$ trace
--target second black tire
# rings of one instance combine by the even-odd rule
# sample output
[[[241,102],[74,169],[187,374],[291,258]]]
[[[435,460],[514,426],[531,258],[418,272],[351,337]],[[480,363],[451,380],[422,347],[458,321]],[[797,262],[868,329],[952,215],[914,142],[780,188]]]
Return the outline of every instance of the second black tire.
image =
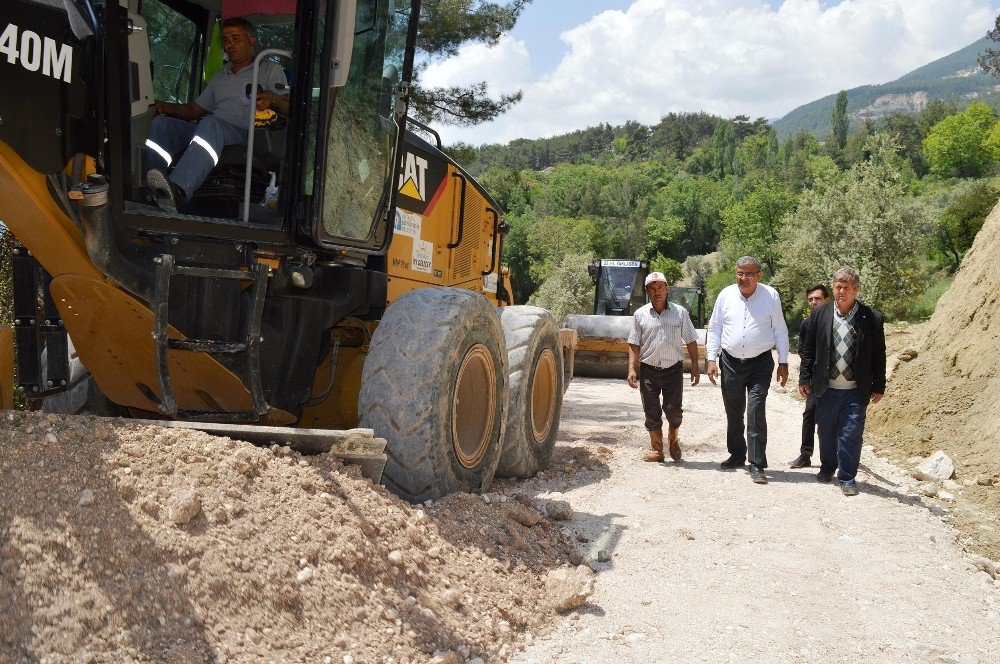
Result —
[[[507,347],[509,369],[510,401],[503,453],[497,471],[498,476],[525,478],[530,477],[549,465],[557,435],[563,395],[563,363],[558,328],[550,313],[542,308],[530,306],[509,306],[498,309]]]

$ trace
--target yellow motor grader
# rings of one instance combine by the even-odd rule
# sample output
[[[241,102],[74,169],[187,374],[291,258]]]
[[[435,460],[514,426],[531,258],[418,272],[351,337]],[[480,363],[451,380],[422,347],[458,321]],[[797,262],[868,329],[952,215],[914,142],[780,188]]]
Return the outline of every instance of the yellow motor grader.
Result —
[[[6,0],[0,7],[0,75],[9,93],[0,97],[0,219],[15,239],[13,324],[0,334],[0,395],[8,408],[12,391],[50,412],[108,414],[171,422],[254,440],[290,440],[360,462],[397,494],[414,501],[488,488],[495,474],[526,477],[548,464],[557,431],[564,385],[563,352],[555,323],[544,309],[512,305],[511,286],[500,268],[506,223],[492,197],[407,117],[420,0],[333,0],[323,3],[288,0],[76,0]],[[228,145],[204,183],[177,212],[164,210],[146,188],[147,138],[159,101],[192,102],[218,68],[219,20],[247,11],[257,33],[254,83],[264,59],[279,64],[289,81],[287,118],[258,128],[252,103],[247,105],[247,145]],[[343,432],[358,426],[386,441],[384,455]]]

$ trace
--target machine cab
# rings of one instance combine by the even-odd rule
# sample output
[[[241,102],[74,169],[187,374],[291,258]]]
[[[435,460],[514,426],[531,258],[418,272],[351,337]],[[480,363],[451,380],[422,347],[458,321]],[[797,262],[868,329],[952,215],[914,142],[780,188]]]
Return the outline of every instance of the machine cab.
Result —
[[[345,0],[314,3],[295,0],[123,0],[105,6],[105,25],[122,25],[119,39],[106,39],[109,147],[104,154],[112,183],[113,215],[137,231],[294,246],[305,240],[319,249],[348,249],[366,252],[384,250],[388,233],[385,221],[395,193],[390,181],[396,165],[410,64],[405,58],[416,28],[410,0]],[[253,64],[234,76],[223,51],[224,21],[241,16],[253,26]],[[163,207],[148,176],[153,166],[185,188],[175,210]],[[180,105],[200,102],[210,114],[194,121],[158,114],[157,101]],[[223,127],[225,146],[203,140],[210,123]],[[268,92],[282,102],[260,110],[258,92]]]

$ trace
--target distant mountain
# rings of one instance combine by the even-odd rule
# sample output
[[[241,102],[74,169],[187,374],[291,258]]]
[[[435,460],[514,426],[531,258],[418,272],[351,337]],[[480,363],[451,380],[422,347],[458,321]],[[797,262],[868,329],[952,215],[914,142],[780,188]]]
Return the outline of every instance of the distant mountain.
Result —
[[[985,37],[956,52],[925,65],[889,83],[863,86],[847,90],[848,107],[852,128],[866,119],[875,119],[897,112],[917,112],[934,98],[953,99],[958,103],[995,95],[1000,88],[997,79],[981,71],[977,62],[978,55],[988,47],[997,45]],[[829,135],[831,115],[837,92],[799,107],[772,124],[780,138],[787,138],[803,128],[821,138]]]

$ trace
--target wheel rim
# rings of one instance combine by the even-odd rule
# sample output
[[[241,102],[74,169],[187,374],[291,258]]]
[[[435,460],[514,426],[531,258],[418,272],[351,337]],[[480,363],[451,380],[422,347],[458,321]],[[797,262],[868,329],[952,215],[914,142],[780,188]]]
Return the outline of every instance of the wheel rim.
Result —
[[[531,423],[535,442],[541,442],[547,438],[553,424],[555,413],[557,396],[555,392],[558,383],[556,373],[556,364],[555,357],[551,349],[545,348],[541,354],[536,365],[531,391]]]
[[[496,373],[492,356],[484,344],[476,344],[469,349],[461,365],[456,382],[452,413],[453,446],[460,463],[467,468],[473,468],[481,461],[487,450],[494,423]]]

